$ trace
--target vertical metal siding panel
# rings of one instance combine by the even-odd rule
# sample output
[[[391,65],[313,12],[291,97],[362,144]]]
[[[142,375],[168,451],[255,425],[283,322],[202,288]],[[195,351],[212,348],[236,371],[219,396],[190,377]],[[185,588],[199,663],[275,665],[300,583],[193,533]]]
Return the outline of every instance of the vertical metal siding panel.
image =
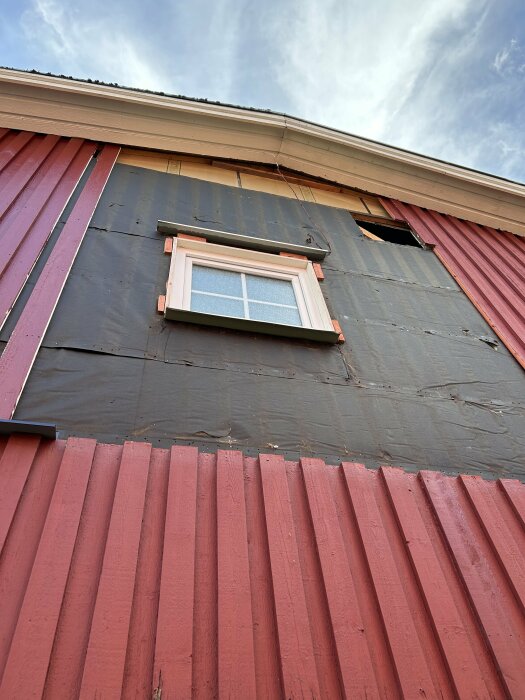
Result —
[[[387,487],[400,529],[406,541],[406,545],[418,584],[424,599],[453,684],[458,697],[483,697],[490,693],[484,682],[465,627],[450,593],[445,577],[414,496],[413,487],[402,470],[396,468],[382,467],[381,473]]]
[[[218,669],[219,697],[242,698],[255,697],[255,665],[253,643],[253,618],[252,614],[244,488],[243,459],[241,452],[219,450],[217,454],[217,546],[218,568]]]
[[[56,480],[64,448],[63,442],[46,442],[41,445],[35,458],[13,521],[9,530],[7,540],[1,554],[0,562],[0,681],[3,673],[31,572]]]
[[[124,446],[106,546],[93,617],[79,697],[91,700],[97,697],[119,698],[122,692],[131,616],[146,492],[151,454],[151,444],[126,442]]]
[[[50,661],[54,639],[74,546],[78,530],[96,442],[93,440],[70,438],[67,443],[48,513],[15,631],[0,688],[0,697],[41,697]]]
[[[498,480],[498,484],[510,503],[515,514],[525,532],[525,491],[522,484],[516,480],[502,479]]]
[[[477,537],[468,520],[466,512],[450,482],[438,472],[421,472],[420,476],[455,562],[459,573],[475,610],[507,693],[512,697],[525,697],[525,641],[523,637],[523,619],[521,614],[516,615],[509,605],[509,597],[500,585],[499,580],[488,559],[487,543]]]
[[[245,486],[248,543],[254,636],[254,649],[256,668],[256,698],[280,698],[284,696],[281,680],[278,638],[272,583],[270,559],[266,527],[259,460],[255,458],[245,457],[244,462],[246,475]]]
[[[132,607],[122,695],[123,700],[150,698],[153,686],[153,666],[159,597],[159,584],[161,576],[163,535],[166,516],[166,505],[167,485],[170,455],[168,449],[152,449],[145,501],[143,521]]]
[[[27,132],[23,131],[18,133],[12,132],[2,140],[0,155],[0,173],[4,170],[21,151],[24,147],[35,135],[33,132]]]
[[[52,443],[19,436],[6,439],[0,471],[0,495],[20,466],[11,500],[17,504],[0,558],[0,672],[3,697],[100,697],[123,698],[258,697],[451,697],[522,697],[525,686],[525,626],[522,603],[523,525],[525,486],[512,480],[493,483],[470,477],[446,478],[437,473],[407,474],[400,469],[382,468],[378,473],[350,463],[336,469],[315,458],[292,464],[278,456],[244,457],[239,451],[204,455],[191,447],[173,447],[171,454],[147,444],[103,445],[82,438]],[[332,645],[315,628],[319,625],[331,631]]]
[[[381,698],[399,695],[399,686],[384,625],[381,616],[378,612],[377,598],[375,594],[374,586],[360,537],[358,525],[349,496],[342,467],[338,467],[337,476],[333,481],[333,495],[341,527],[346,554],[355,584],[356,594],[363,619],[363,624],[376,680]]]
[[[39,212],[33,212],[34,217],[28,232],[16,253],[11,259],[9,265],[0,278],[0,328],[15,302],[40,254],[81,177],[95,151],[95,144],[87,143],[82,146],[80,150],[69,164],[65,173],[47,201]],[[3,223],[8,224],[11,212],[9,212]],[[3,228],[0,224],[0,233]]]
[[[0,554],[4,547],[9,529],[13,519],[25,484],[40,443],[40,437],[22,435],[14,436],[9,440],[0,460],[0,471],[2,482],[0,490]]]
[[[316,539],[309,508],[303,475],[299,463],[286,460],[285,468],[293,518],[295,539],[299,557],[298,563],[302,578],[302,582],[316,667],[316,673],[320,696],[336,699],[344,696],[341,676],[338,664],[334,633],[325,589],[323,583],[323,575],[316,546]]]
[[[525,239],[506,232],[497,231],[492,228],[460,220],[452,216],[437,213],[393,200],[381,199],[382,204],[393,217],[407,222],[425,243],[432,244],[436,254],[470,299],[521,365],[525,368]]]
[[[0,385],[4,388],[0,398],[0,417],[10,419],[13,414],[41,343],[95,208],[119,152],[119,148],[114,146],[106,146],[102,152],[51,253],[37,282],[29,300],[0,358]]]
[[[428,697],[437,697],[425,656],[419,642],[410,607],[405,594],[383,525],[380,513],[370,483],[371,476],[363,465],[352,463],[342,463],[346,482],[374,586],[382,619],[385,627],[402,694],[406,697],[417,697],[421,695]]]
[[[196,538],[198,450],[194,447],[172,447],[170,461],[160,583],[160,591],[153,677],[154,691],[172,700],[191,698],[195,579],[195,554]]]
[[[488,540],[491,544],[494,552],[514,592],[517,602],[525,614],[525,552],[521,551],[514,540],[510,531],[498,512],[496,504],[491,496],[489,487],[480,477],[462,475],[460,480],[467,494],[475,512]]]
[[[0,223],[0,251],[2,273],[0,271],[0,328],[12,307],[54,227],[95,150],[95,143],[85,143],[81,140],[61,138],[13,203]],[[22,161],[25,157],[25,151],[19,156]],[[0,144],[0,156],[3,152],[3,144]]]
[[[299,560],[290,495],[288,488],[283,456],[260,455],[260,464],[272,578],[274,593],[283,685],[286,698],[305,697],[321,697],[318,682],[308,614]]]
[[[81,139],[72,139],[67,143],[63,144],[63,148],[57,148],[49,156],[46,162],[47,170],[45,176],[32,193],[28,200],[20,210],[15,213],[15,217],[10,226],[6,227],[2,232],[3,245],[0,251],[0,277],[4,272],[11,259],[17,251],[31,227],[35,217],[41,210],[48,200],[51,194],[63,176],[67,168],[80,149],[83,143]]]
[[[437,231],[440,238],[440,245],[435,248],[435,252],[445,264],[453,276],[467,284],[465,289],[475,305],[484,304],[484,308],[490,308],[494,323],[498,323],[505,336],[519,342],[521,337],[525,337],[525,323],[520,309],[523,302],[507,282],[507,278],[501,272],[500,266],[494,261],[494,256],[484,256],[482,239],[470,244],[463,231],[462,222],[456,221],[450,222],[444,217],[433,212],[427,212],[428,224],[431,229]]]
[[[192,674],[192,693],[195,698],[212,698],[218,696],[218,681],[217,644],[218,634],[217,593],[217,509],[216,486],[216,456],[211,454],[199,454],[197,490],[197,516],[195,542],[194,626],[193,631]]]
[[[302,459],[301,464],[316,541],[316,545],[321,565],[324,586],[328,602],[342,685],[346,697],[353,698],[363,694],[368,698],[378,698],[379,694],[373,670],[362,618],[358,605],[352,573],[347,559],[334,501],[328,481],[329,473],[323,461],[315,459]]]
[[[78,697],[93,613],[107,538],[119,468],[123,449],[121,445],[98,445],[95,452],[81,519],[59,620],[43,697],[48,700]]]
[[[36,142],[30,153],[25,156],[16,169],[15,173],[5,172],[0,175],[0,219],[4,216],[7,211],[13,204],[18,196],[53,149],[60,139],[60,136],[46,135],[41,141]]]

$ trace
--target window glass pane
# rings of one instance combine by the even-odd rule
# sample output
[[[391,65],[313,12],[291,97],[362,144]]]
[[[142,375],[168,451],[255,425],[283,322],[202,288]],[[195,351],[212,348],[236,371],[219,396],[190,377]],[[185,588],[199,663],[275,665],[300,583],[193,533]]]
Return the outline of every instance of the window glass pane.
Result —
[[[241,273],[227,270],[193,264],[192,267],[192,290],[209,292],[239,297],[243,297],[242,290]]]
[[[191,297],[191,310],[194,311],[219,315],[244,318],[244,306],[243,301],[214,295],[202,294],[198,292],[192,292]]]
[[[247,291],[248,299],[253,300],[297,306],[292,281],[247,274],[246,279]]]
[[[249,302],[249,313],[251,319],[290,325],[302,326],[301,319],[297,308],[293,308],[268,304],[253,302]]]

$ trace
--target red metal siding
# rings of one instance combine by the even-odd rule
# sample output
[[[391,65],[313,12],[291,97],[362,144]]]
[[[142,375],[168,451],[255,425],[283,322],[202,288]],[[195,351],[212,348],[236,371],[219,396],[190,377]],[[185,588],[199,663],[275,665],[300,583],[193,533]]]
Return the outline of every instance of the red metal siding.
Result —
[[[433,245],[436,254],[519,363],[525,368],[525,238],[417,207],[394,200],[381,199],[382,204],[394,219],[406,221],[425,243]]]
[[[2,389],[0,397],[0,418],[9,420],[12,416],[57,303],[96,206],[121,148],[111,145],[105,145],[102,150],[92,171],[78,198],[42,271],[0,358],[0,385]]]
[[[487,482],[476,476],[446,477],[436,472],[406,473],[394,467],[373,471],[351,462],[334,468],[315,458],[289,463],[279,456],[244,457],[240,452],[220,451],[217,456],[198,452],[194,447],[153,448],[148,444],[103,445],[87,439],[46,442],[30,435],[0,439],[0,698],[147,698],[211,697],[264,698],[381,698],[525,697],[525,486],[515,481]]]
[[[2,129],[0,133],[0,328],[4,322],[54,227],[95,150],[96,144],[75,138],[68,138]]]

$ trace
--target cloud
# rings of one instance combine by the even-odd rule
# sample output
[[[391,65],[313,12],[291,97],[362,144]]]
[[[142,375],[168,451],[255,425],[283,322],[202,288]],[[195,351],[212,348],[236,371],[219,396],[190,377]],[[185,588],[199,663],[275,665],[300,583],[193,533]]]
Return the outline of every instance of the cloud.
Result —
[[[341,3],[336,0],[330,0],[320,3],[315,0],[305,0],[300,4],[288,5],[288,11],[275,22],[275,30],[278,35],[277,78],[299,107],[300,114],[314,120],[373,138],[387,137],[392,119],[410,97],[420,76],[435,59],[432,39],[438,32],[459,22],[473,4],[475,0],[442,0],[437,3],[422,3],[417,0],[404,0],[401,4],[378,0],[372,3]]]
[[[288,4],[286,14],[273,22],[276,35],[275,67],[278,82],[295,106],[294,113],[311,120],[363,136],[452,162],[518,179],[525,179],[525,166],[518,160],[525,144],[520,115],[525,102],[525,88],[517,77],[524,64],[519,43],[508,38],[509,22],[495,15],[494,6],[486,0],[444,0],[422,3],[415,0],[402,0],[396,3],[380,0],[370,3],[304,0],[301,4]],[[500,72],[516,77],[512,82],[501,83]],[[495,52],[495,41],[505,49]]]
[[[40,48],[49,61],[62,67],[60,72],[69,72],[76,77],[89,77],[111,82],[117,82],[134,87],[142,87],[147,84],[151,90],[161,89],[165,79],[156,66],[141,50],[141,43],[139,38],[130,37],[121,22],[113,21],[104,13],[98,13],[92,5],[90,12],[81,12],[78,6],[61,3],[57,0],[35,0],[31,8],[25,11],[21,18],[21,24],[27,40]]]
[[[525,11],[518,0],[495,4],[487,0],[373,0],[268,0],[258,6],[251,0],[193,0],[192,4],[165,0],[145,4],[142,0],[75,0],[30,0],[26,10],[19,12],[18,26],[9,12],[0,38],[19,37],[3,45],[16,56],[13,65],[143,88],[284,112],[345,131],[442,159],[518,179],[525,179],[522,115],[525,105],[525,53],[514,29],[525,22]]]
[[[142,4],[137,0],[108,4],[98,0],[68,3],[64,0],[33,0],[30,7],[22,14],[21,24],[26,40],[38,57],[38,65],[47,64],[52,72],[68,73],[76,77],[87,77],[139,88],[228,101],[235,78],[236,49],[242,4],[229,0],[219,3],[197,0],[191,5],[183,3]]]
[[[520,73],[525,73],[525,51],[518,42],[516,38],[512,38],[495,56],[492,66],[499,75],[504,77],[517,72]]]

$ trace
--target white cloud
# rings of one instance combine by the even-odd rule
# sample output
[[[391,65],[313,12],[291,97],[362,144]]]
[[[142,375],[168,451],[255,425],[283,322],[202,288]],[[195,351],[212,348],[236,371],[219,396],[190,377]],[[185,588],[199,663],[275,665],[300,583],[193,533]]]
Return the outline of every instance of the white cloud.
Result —
[[[508,25],[497,33],[492,22],[494,6],[487,0],[344,0],[269,0],[257,7],[249,0],[193,0],[191,4],[164,0],[144,6],[137,0],[109,3],[105,0],[31,0],[31,7],[22,14],[21,25],[25,37],[26,65],[42,70],[137,87],[283,111],[342,130],[454,162],[523,179],[521,160],[525,143],[518,112],[524,96],[525,52],[516,38],[508,35]]]
[[[521,73],[525,72],[525,51],[516,39],[512,38],[495,56],[492,66],[500,76],[505,77],[515,73]]]
[[[279,35],[279,81],[298,106],[299,113],[314,120],[373,138],[386,138],[393,118],[410,96],[417,81],[435,59],[432,42],[434,36],[456,24],[474,4],[474,0],[441,0],[432,3],[409,0],[394,3],[384,0],[366,4],[352,2],[343,4],[335,0],[327,0],[321,4],[315,0],[305,0],[299,5],[294,4],[274,26]]]
[[[105,12],[102,4],[99,8],[86,0],[70,4],[63,0],[33,0],[30,8],[23,13],[21,23],[27,42],[33,47],[38,47],[39,66],[46,62],[56,73],[55,65],[61,66],[58,72],[66,72],[76,77],[86,77],[138,88],[198,96],[228,101],[235,81],[239,22],[241,18],[242,6],[234,0],[226,0],[220,3],[211,3],[206,0],[196,0],[192,5],[161,3],[154,5],[142,20],[136,7],[122,3],[110,5]]]

